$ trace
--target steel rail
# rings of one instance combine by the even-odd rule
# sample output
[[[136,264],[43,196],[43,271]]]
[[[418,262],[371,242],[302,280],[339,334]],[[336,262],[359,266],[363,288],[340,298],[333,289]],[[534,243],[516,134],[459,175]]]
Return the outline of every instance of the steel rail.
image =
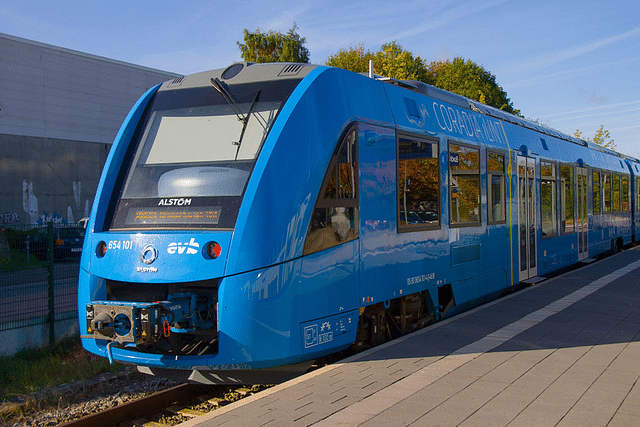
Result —
[[[138,399],[126,402],[98,413],[94,413],[72,421],[62,424],[61,427],[84,427],[107,426],[116,425],[127,421],[145,417],[147,415],[160,412],[169,406],[185,404],[193,402],[197,397],[211,392],[214,386],[199,384],[181,384],[162,391],[156,392],[148,396]]]

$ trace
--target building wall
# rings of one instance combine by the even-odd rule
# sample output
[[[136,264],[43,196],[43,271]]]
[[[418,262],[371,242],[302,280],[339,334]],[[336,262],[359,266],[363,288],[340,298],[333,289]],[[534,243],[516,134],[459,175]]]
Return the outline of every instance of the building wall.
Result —
[[[0,33],[0,224],[57,222],[72,223],[89,213],[99,178],[111,144],[129,110],[144,92],[159,83],[175,78],[176,74],[161,71],[18,38]]]
[[[111,144],[97,143],[15,135],[0,134],[0,201],[0,224],[42,224],[50,222],[76,223],[80,218],[88,216],[98,184],[102,168],[105,163]]]

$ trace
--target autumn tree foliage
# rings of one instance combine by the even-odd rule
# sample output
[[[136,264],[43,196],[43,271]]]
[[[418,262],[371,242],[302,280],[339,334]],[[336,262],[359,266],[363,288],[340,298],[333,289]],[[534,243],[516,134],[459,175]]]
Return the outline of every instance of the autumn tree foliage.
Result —
[[[357,45],[357,46],[346,49],[340,49],[336,54],[330,55],[327,61],[327,65],[348,70],[358,73],[368,72],[369,61],[375,59],[375,55],[368,50],[365,50],[363,42]]]
[[[602,124],[599,129],[595,132],[593,139],[584,137],[580,130],[576,130],[573,135],[577,138],[585,139],[586,141],[591,142],[608,149],[614,150],[616,147],[615,141],[611,138],[609,130],[604,129]]]
[[[507,94],[496,82],[496,77],[481,66],[472,61],[457,57],[452,60],[440,61],[433,61],[427,65],[426,61],[406,50],[395,41],[382,45],[380,50],[374,53],[367,51],[362,43],[347,49],[342,49],[328,58],[327,65],[350,70],[356,72],[364,72],[368,71],[369,60],[373,60],[376,74],[400,80],[417,80],[453,92],[514,114],[519,114],[519,110],[515,109]]]
[[[425,82],[428,80],[428,71],[423,60],[419,56],[415,56],[410,52],[402,48],[396,41],[382,45],[381,50],[376,52],[374,62],[376,71],[383,76],[388,76],[400,80],[415,80]]]
[[[514,108],[512,102],[507,96],[506,92],[497,84],[495,76],[481,66],[470,60],[466,60],[460,57],[457,57],[452,60],[440,61],[434,61],[430,63],[428,67],[431,80],[433,85],[439,88],[453,92],[513,114],[518,114],[521,112]]]
[[[296,62],[309,63],[309,50],[305,47],[306,39],[297,33],[298,26],[294,23],[292,28],[285,34],[271,30],[265,33],[261,32],[258,28],[255,32],[250,32],[245,28],[243,32],[243,37],[244,43],[236,42],[241,51],[241,56],[244,61],[260,63],[273,62]]]
[[[395,41],[382,45],[380,50],[375,53],[365,50],[363,42],[357,45],[357,46],[339,50],[336,54],[329,56],[326,64],[334,67],[346,69],[358,73],[367,72],[369,69],[369,61],[373,59],[375,67],[374,73],[399,80],[416,80],[426,82],[428,78],[426,64],[419,56],[415,56],[410,52],[405,50]]]
[[[444,61],[432,61],[429,65],[421,58],[406,50],[396,41],[381,45],[380,50],[374,53],[366,49],[363,43],[338,51],[327,59],[327,65],[345,69],[359,73],[367,72],[369,68],[369,61],[373,60],[376,74],[400,80],[417,80],[453,92],[514,114],[519,114],[505,92],[496,82],[495,76],[474,62],[460,57]],[[309,50],[305,47],[306,39],[297,33],[298,26],[294,23],[292,28],[285,34],[270,30],[264,34],[259,29],[250,33],[246,28],[243,32],[244,43],[238,42],[242,59],[248,62],[309,62]]]

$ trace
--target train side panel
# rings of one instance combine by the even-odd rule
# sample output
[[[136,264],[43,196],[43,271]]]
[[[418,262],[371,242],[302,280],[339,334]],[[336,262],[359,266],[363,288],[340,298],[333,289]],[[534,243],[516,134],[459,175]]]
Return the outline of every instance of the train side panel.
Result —
[[[513,247],[509,230],[512,223],[508,194],[510,185],[507,175],[510,155],[507,142],[498,121],[449,103],[389,85],[386,89],[398,131],[396,145],[387,149],[379,165],[390,165],[395,155],[397,169],[384,172],[394,181],[383,183],[388,188],[394,187],[394,194],[382,198],[389,201],[377,205],[372,198],[369,204],[371,217],[380,217],[379,208],[384,207],[392,212],[386,212],[393,224],[390,231],[372,230],[365,221],[362,225],[367,231],[362,239],[363,253],[363,283],[375,283],[381,289],[386,285],[382,298],[390,299],[427,289],[438,312],[443,313],[449,304],[462,306],[498,293],[515,283],[510,279]],[[404,198],[403,193],[410,194],[419,183],[415,174],[410,180],[406,167],[416,167],[415,159],[416,153],[404,153],[406,141],[432,145],[438,166],[432,166],[428,173],[437,174],[437,206],[431,198],[417,204],[412,197]],[[502,161],[501,179],[504,199],[494,205],[495,211],[502,211],[497,221],[489,221],[487,155],[497,155]],[[469,187],[474,193],[477,205],[468,212],[460,212],[456,198],[464,194],[465,188],[461,187],[452,192],[458,172],[451,170],[468,161],[476,184]],[[417,211],[428,210],[419,214],[423,216],[437,208],[437,222],[430,215],[424,222],[414,215],[414,224],[399,226],[410,216],[412,207]],[[380,275],[366,269],[366,257],[374,253],[378,255],[377,265],[386,265],[386,270]],[[371,175],[383,176],[374,166],[374,154],[367,166]],[[456,159],[450,155],[452,149],[460,151],[455,153]],[[375,225],[373,218],[366,219]]]

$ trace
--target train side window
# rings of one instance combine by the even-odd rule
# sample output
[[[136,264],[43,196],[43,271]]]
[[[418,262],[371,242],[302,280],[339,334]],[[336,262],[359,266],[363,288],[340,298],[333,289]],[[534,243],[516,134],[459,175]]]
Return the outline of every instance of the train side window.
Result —
[[[603,205],[602,212],[607,213],[611,212],[611,173],[602,173],[602,186],[604,191],[603,200]]]
[[[324,179],[312,216],[307,233],[303,253],[305,255],[321,251],[358,238],[358,190],[357,141],[357,126],[349,129],[332,158]]]
[[[629,212],[630,208],[629,207],[629,176],[625,175],[622,175],[621,180],[621,210],[624,212]]]
[[[398,158],[397,167],[397,194],[398,198],[397,207],[398,232],[405,232],[436,228],[440,228],[440,216],[439,201],[440,197],[439,164],[438,160],[439,146],[437,141],[399,134],[397,141],[398,146],[397,151]]]
[[[561,206],[561,225],[560,223],[561,234],[569,234],[575,232],[575,224],[574,220],[575,216],[574,193],[575,184],[574,179],[574,167],[569,165],[561,165],[561,182],[560,186]]]
[[[592,187],[593,209],[593,214],[601,214],[601,201],[600,178],[600,171],[592,171]]]
[[[450,195],[450,222],[451,226],[456,226],[479,225],[481,221],[480,196],[480,162],[479,149],[451,142],[449,143]]]
[[[488,223],[500,223],[506,221],[505,184],[505,168],[506,164],[504,155],[491,152],[487,152],[487,184],[489,188],[487,192],[488,196]]]
[[[541,205],[542,237],[551,237],[557,235],[557,197],[556,193],[557,185],[557,178],[556,165],[552,163],[541,161]]]
[[[612,199],[612,210],[615,212],[620,212],[621,208],[620,180],[620,175],[614,174],[612,177],[612,188],[613,192]]]

